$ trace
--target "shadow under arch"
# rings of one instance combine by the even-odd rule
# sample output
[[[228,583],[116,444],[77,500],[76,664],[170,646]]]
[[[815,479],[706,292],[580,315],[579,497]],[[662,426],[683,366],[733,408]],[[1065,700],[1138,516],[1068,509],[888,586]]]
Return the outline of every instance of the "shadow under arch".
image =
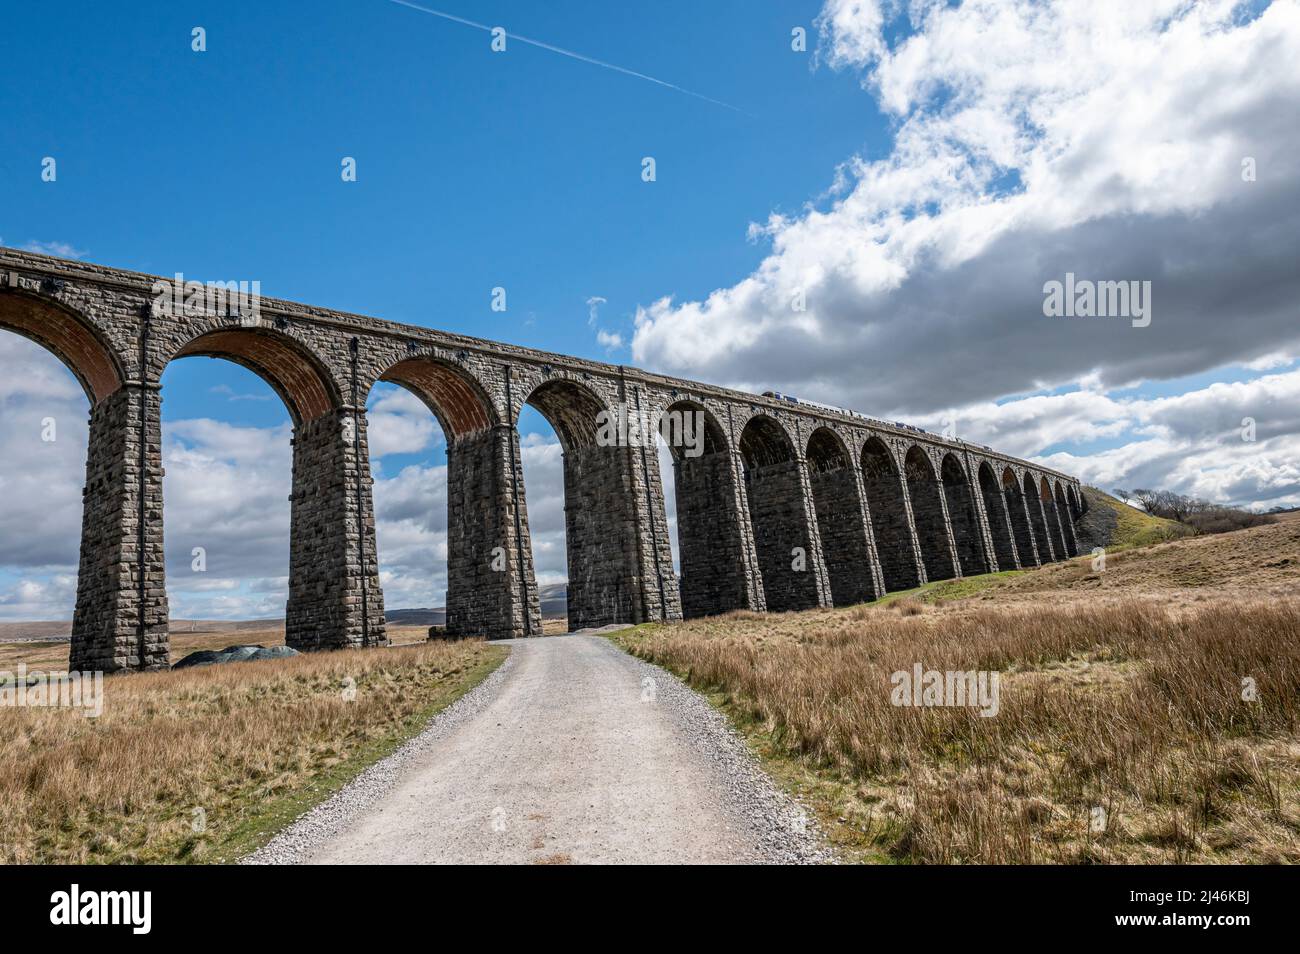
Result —
[[[1063,528],[1050,481],[1045,475],[1040,478],[1039,494],[1049,536],[1051,540],[1055,560],[1060,561],[1067,558],[1068,552]]]
[[[951,539],[944,517],[943,490],[928,456],[918,445],[912,445],[905,457],[904,466],[918,542],[928,582],[953,578],[960,574],[954,558]]]
[[[1030,472],[1026,471],[1022,482],[1024,499],[1030,518],[1038,553],[1040,565],[1057,560],[1056,551],[1060,544],[1053,546],[1039,486]]]
[[[1002,476],[1002,495],[1015,537],[1017,553],[1022,568],[1037,566],[1039,561],[1037,555],[1025,497],[1011,467],[1004,468]]]
[[[594,390],[569,378],[542,381],[525,398],[525,403],[539,412],[555,430],[563,451],[568,627],[572,630],[677,616],[677,589],[667,532],[667,520],[655,463],[654,473],[646,449],[611,427],[617,416]]]
[[[1017,568],[1019,563],[1013,528],[1010,521],[1010,513],[1000,489],[999,483],[989,462],[983,460],[978,467],[978,478],[981,496],[988,523],[988,527],[999,569],[1008,570]]]
[[[965,468],[953,453],[949,452],[944,455],[941,461],[941,477],[952,536],[958,559],[958,575],[972,575],[988,572],[990,568],[986,559],[970,483]]]
[[[678,400],[664,409],[654,427],[671,453],[680,565],[679,586],[683,618],[695,618],[751,607],[750,589],[745,574],[744,515],[740,509],[736,471],[725,432],[714,414],[701,404],[690,400]]]
[[[876,548],[887,592],[909,589],[921,585],[917,556],[907,514],[902,478],[886,445],[879,437],[873,435],[864,444],[861,455],[863,481],[875,536]]]
[[[809,536],[809,517],[794,443],[785,428],[775,419],[763,413],[750,418],[742,430],[739,445],[748,502],[748,511],[767,609],[775,612],[804,609],[820,605],[821,599]]]
[[[1068,503],[1060,481],[1054,481],[1054,503],[1064,542],[1066,558],[1077,555],[1078,549],[1074,530],[1072,512]]]
[[[842,606],[865,602],[877,598],[878,593],[863,504],[851,453],[842,438],[832,429],[823,425],[813,430],[809,437],[805,454],[821,546],[833,605]]]

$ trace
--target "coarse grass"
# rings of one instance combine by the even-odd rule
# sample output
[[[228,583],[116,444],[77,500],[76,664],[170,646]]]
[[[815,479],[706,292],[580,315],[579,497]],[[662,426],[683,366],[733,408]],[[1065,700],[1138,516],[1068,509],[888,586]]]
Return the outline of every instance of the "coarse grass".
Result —
[[[771,615],[740,613],[672,626],[642,627],[616,637],[628,650],[679,674],[726,711],[775,775],[809,802],[846,855],[863,860],[934,863],[1296,862],[1300,853],[1300,604],[1284,601],[1267,605],[1223,600],[1184,607],[1145,599],[1090,605],[1046,598],[1034,607],[969,603],[936,607],[906,596],[887,606]],[[891,702],[891,676],[918,663],[928,670],[998,672],[1000,685],[998,714],[983,718],[975,707],[900,707]]]
[[[103,714],[95,720],[70,709],[0,707],[0,757],[6,767],[0,778],[0,860],[12,863],[232,862],[420,730],[430,717],[482,680],[506,657],[507,649],[474,639],[392,648],[317,653],[291,658],[105,678]]]

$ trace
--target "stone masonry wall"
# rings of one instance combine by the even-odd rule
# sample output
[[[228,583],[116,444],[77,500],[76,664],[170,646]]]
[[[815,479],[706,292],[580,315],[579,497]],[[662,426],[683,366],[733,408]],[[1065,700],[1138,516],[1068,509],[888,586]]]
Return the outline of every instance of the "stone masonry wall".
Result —
[[[77,602],[73,620],[70,668],[76,670],[156,669],[166,667],[168,660],[168,608],[163,557],[161,437],[159,423],[160,395],[155,390],[131,386],[120,388],[91,409],[83,507]],[[142,414],[144,427],[143,577],[141,567],[141,434]]]
[[[358,460],[352,412],[343,410],[322,415],[295,428],[294,444],[289,595],[286,610],[286,643],[295,649],[350,648],[387,644],[383,602],[375,553],[369,466],[362,439],[362,452]],[[360,501],[357,494],[358,479],[362,489]]]

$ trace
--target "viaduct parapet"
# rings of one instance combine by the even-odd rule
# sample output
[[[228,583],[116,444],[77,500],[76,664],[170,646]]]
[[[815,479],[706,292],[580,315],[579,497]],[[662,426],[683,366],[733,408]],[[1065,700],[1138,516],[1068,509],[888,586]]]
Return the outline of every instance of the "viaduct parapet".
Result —
[[[857,603],[930,581],[1042,564],[1077,554],[1074,526],[1085,505],[1077,479],[973,444],[853,414],[550,353],[274,299],[248,306],[174,308],[159,304],[158,283],[172,280],[0,247],[0,327],[36,341],[59,357],[83,385],[91,405],[78,585],[71,651],[72,669],[151,669],[168,665],[168,609],[164,563],[160,379],[170,360],[195,354],[230,359],[261,375],[284,400],[294,425],[287,643],[304,650],[387,644],[375,533],[364,401],[376,381],[396,383],[417,395],[437,417],[446,435],[448,467],[448,635],[497,638],[539,636],[542,630],[517,429],[518,414],[526,403],[548,418],[563,445],[569,628],[682,619],[734,610],[779,611]],[[672,445],[681,575],[674,571],[658,456],[650,440],[607,440],[610,420],[688,420],[700,428],[692,445]]]

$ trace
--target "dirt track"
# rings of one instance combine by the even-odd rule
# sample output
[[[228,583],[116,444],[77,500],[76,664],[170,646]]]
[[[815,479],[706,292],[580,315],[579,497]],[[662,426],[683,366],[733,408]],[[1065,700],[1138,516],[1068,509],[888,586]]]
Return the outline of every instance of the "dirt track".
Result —
[[[708,704],[667,674],[623,653],[604,638],[586,634],[512,642],[512,657],[489,681],[435,722],[394,767],[381,764],[284,833],[250,860],[328,863],[552,863],[629,862],[651,863],[796,861],[816,859],[821,845],[796,805],[775,791]]]

